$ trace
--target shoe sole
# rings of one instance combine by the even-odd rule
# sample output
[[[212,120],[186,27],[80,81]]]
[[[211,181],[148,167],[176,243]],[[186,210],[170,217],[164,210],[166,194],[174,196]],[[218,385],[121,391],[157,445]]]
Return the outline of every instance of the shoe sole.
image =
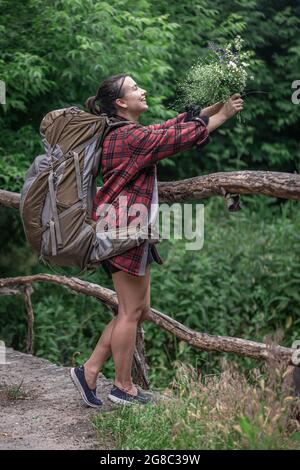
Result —
[[[113,402],[119,404],[130,405],[128,406],[135,405],[144,405],[152,402],[142,402],[138,400],[129,401],[121,399],[122,398],[115,397],[115,396],[110,394],[109,396],[108,394],[108,399],[109,399]]]
[[[70,373],[72,381],[78,391],[79,391],[82,398],[87,405],[94,408],[99,408],[103,405],[96,405],[89,402],[86,397],[83,389],[75,373],[75,372],[74,368],[71,368]]]
[[[133,405],[137,403],[136,401],[130,401],[124,400],[120,398],[118,398],[112,395],[108,395],[108,398],[113,402],[119,404],[129,405],[129,406]]]

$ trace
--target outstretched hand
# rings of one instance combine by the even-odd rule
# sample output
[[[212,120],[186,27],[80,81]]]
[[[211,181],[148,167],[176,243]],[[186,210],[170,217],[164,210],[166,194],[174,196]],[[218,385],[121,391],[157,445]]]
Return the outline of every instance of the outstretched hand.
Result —
[[[241,97],[240,93],[236,93],[232,95],[231,96],[228,101],[225,102],[223,107],[222,107],[221,111],[228,120],[232,117],[237,113],[243,109],[243,100]]]

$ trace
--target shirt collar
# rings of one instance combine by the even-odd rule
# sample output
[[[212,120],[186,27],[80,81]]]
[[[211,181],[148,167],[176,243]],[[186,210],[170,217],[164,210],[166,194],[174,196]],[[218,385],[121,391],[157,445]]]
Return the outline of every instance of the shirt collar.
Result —
[[[128,119],[124,118],[124,117],[117,114],[114,114],[110,116],[118,120],[123,121],[128,121]],[[129,121],[134,123],[134,121],[129,120]]]
[[[128,120],[122,116],[121,116],[117,114],[114,114],[111,116],[119,120]]]

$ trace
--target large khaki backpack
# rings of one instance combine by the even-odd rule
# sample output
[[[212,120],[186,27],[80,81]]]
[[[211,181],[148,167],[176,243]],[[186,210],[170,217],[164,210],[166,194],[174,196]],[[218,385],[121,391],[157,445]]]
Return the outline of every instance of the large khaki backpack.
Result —
[[[63,266],[77,266],[83,270],[99,263],[104,259],[123,252],[142,242],[137,237],[129,240],[124,239],[108,246],[109,240],[99,240],[96,236],[96,225],[91,216],[93,199],[97,191],[96,178],[100,167],[102,144],[105,137],[111,130],[119,126],[128,125],[130,121],[119,121],[115,118],[109,118],[104,114],[97,116],[86,112],[75,106],[50,112],[42,120],[40,130],[46,153],[37,156],[27,172],[24,185],[21,192],[20,213],[27,241],[39,256],[39,260],[45,264]]]

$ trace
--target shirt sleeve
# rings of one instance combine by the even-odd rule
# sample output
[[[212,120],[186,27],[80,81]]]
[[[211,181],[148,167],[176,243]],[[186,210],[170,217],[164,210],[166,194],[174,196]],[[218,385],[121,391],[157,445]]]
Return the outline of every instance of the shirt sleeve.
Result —
[[[170,127],[178,123],[183,122],[185,121],[187,113],[185,112],[179,114],[173,118],[170,119],[162,123],[154,124],[146,126],[148,129],[152,130],[156,130],[165,128]]]
[[[198,149],[203,147],[211,142],[211,137],[212,136],[208,135],[207,139],[205,139],[202,143],[198,143],[197,146]],[[202,115],[201,118],[204,122],[206,127],[209,121],[209,116],[205,115]],[[199,119],[197,118],[201,116],[197,116],[188,119],[187,117],[186,121],[192,121],[196,119],[197,120]]]
[[[199,116],[192,121],[184,122],[179,122],[166,128],[156,129],[149,129],[149,126],[143,126],[133,125],[127,126],[127,144],[135,164],[140,168],[157,163],[163,159],[192,148],[194,146],[202,146],[209,136],[206,124]]]

